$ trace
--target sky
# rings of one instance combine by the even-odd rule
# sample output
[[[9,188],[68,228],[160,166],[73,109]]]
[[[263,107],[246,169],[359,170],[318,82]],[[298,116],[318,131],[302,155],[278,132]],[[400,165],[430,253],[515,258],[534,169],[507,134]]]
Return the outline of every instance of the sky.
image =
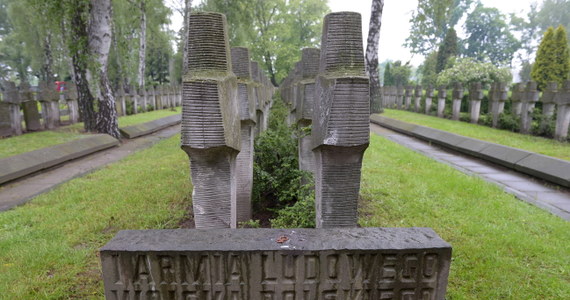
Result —
[[[381,62],[387,59],[394,60],[400,60],[404,62],[410,61],[412,65],[418,66],[423,62],[424,57],[412,54],[402,45],[408,35],[410,27],[409,21],[411,17],[411,12],[417,7],[417,0],[385,0],[384,4],[380,37],[379,61]],[[362,15],[363,41],[363,46],[365,50],[372,0],[328,0],[328,2],[331,12],[346,11],[358,12]],[[481,0],[484,6],[497,8],[504,14],[514,13],[522,17],[526,14],[531,3],[536,2],[542,2],[542,0]],[[171,29],[177,31],[183,23],[180,15],[175,13],[172,17]],[[195,1],[194,4],[201,2],[201,0]],[[455,29],[460,29],[460,24]],[[460,35],[460,30],[458,30],[458,35]]]

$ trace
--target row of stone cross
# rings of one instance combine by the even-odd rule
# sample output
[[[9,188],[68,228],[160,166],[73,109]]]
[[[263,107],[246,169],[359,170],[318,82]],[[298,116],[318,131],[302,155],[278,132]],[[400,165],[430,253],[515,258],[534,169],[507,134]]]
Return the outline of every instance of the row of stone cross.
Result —
[[[543,116],[541,127],[546,126],[545,122],[553,118],[556,110],[556,117],[555,138],[559,140],[566,140],[568,136],[568,130],[570,122],[570,81],[565,81],[561,89],[556,82],[550,82],[541,95],[535,82],[530,81],[526,84],[518,83],[513,86],[510,99],[512,113],[520,117],[520,133],[529,133],[532,125],[532,115],[536,102],[542,102],[542,112]],[[420,112],[422,98],[424,98],[424,113],[429,114],[432,108],[432,102],[437,100],[437,117],[444,117],[447,94],[447,87],[443,86],[438,88],[438,95],[435,96],[433,86],[424,87],[419,86],[383,86],[383,105],[388,108],[407,109],[412,109],[416,112]],[[492,126],[497,127],[500,115],[504,110],[504,103],[509,100],[507,87],[506,83],[496,82],[492,83],[488,93],[489,105],[489,111],[492,117]],[[472,83],[469,88],[469,113],[471,123],[477,123],[480,116],[480,110],[483,92],[481,83]],[[453,87],[452,97],[452,120],[459,120],[461,104],[464,94],[464,87],[457,82]]]
[[[66,113],[69,117],[68,124],[80,122],[77,88],[74,83],[66,83],[66,88],[61,94],[52,85],[46,82],[40,82],[36,93],[27,82],[23,82],[17,87],[15,83],[10,81],[6,81],[1,83],[2,89],[2,101],[0,101],[0,137],[21,135],[24,131],[29,132],[54,129],[62,125],[61,116]],[[158,86],[156,89],[152,87],[144,91],[138,91],[131,87],[129,93],[125,93],[121,87],[115,94],[116,108],[119,116],[127,115],[127,102],[131,108],[130,114],[148,111],[152,105],[153,109],[163,109],[181,105],[181,90],[179,86]],[[60,111],[60,104],[66,104],[67,111]],[[41,107],[41,114],[38,106],[39,102]],[[23,120],[25,125],[25,129],[22,125]]]
[[[236,228],[239,222],[251,220],[251,199],[253,179],[253,156],[254,136],[266,130],[269,110],[272,104],[272,97],[275,89],[268,79],[260,69],[258,63],[251,60],[249,50],[243,47],[229,48],[227,29],[225,16],[217,13],[193,13],[189,19],[188,50],[187,71],[183,78],[182,92],[183,96],[182,111],[181,148],[189,155],[193,188],[192,199],[195,224],[196,228]]]
[[[290,109],[289,122],[303,128],[301,132],[310,132],[310,135],[302,135],[299,139],[299,168],[310,172],[315,176],[316,228],[337,227],[357,227],[357,205],[360,186],[361,170],[363,155],[369,143],[369,117],[370,111],[369,80],[365,71],[360,15],[356,13],[342,12],[329,14],[325,17],[321,49],[311,48],[302,49],[301,59],[280,86],[281,97]]]

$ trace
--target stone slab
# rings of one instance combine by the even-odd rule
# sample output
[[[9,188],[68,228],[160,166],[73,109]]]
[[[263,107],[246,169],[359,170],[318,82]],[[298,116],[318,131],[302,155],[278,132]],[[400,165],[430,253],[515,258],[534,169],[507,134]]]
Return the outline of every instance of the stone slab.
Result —
[[[148,122],[140,124],[119,128],[119,130],[123,136],[129,139],[135,138],[140,136],[147,135],[168,127],[180,124],[181,120],[181,115],[177,114]]]
[[[388,118],[375,114],[374,114],[370,116],[370,120],[372,123],[387,127],[396,131],[402,132],[404,133],[408,131],[413,131],[418,125],[413,124],[404,122],[397,120]]]
[[[101,134],[96,134],[62,144],[33,151],[5,158],[0,160],[0,184],[28,175],[41,170],[55,166],[64,162],[78,158],[101,150],[119,145],[119,141],[109,135]]]
[[[570,162],[543,155],[533,153],[518,161],[515,165],[515,169],[528,174],[553,182],[563,186],[570,187]]]
[[[142,294],[149,299],[247,299],[253,300],[270,299],[444,299],[451,258],[451,246],[443,240],[430,228],[356,228],[336,229],[286,229],[146,230],[142,231],[134,230],[122,231],[100,250],[106,299],[139,299]]]
[[[522,159],[532,154],[532,152],[506,146],[490,143],[487,144],[489,145],[480,151],[480,156],[485,159],[490,161],[510,168],[514,168],[516,163]]]

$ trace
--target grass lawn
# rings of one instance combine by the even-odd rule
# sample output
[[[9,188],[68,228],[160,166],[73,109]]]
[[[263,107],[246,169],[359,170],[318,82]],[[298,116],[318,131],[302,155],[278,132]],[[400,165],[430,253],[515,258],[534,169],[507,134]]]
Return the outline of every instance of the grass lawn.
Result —
[[[447,299],[570,299],[570,223],[505,193],[499,188],[478,178],[466,175],[446,165],[437,162],[374,134],[371,139],[370,148],[366,151],[363,168],[361,225],[368,227],[431,227],[445,240],[453,246],[453,257]]]
[[[72,125],[59,128],[55,130],[35,132],[8,138],[0,139],[0,159],[11,156],[55,145],[71,141],[86,136],[82,134],[83,128],[83,123],[77,123]],[[120,127],[133,125],[143,123],[176,114],[182,112],[179,106],[175,111],[167,109],[127,116],[119,117],[119,125]]]
[[[479,179],[468,176],[378,136],[373,136],[365,157],[363,170],[361,224],[365,226],[401,227],[406,226],[430,226],[454,247],[448,299],[570,299],[570,223],[516,199],[498,188]],[[104,298],[97,249],[106,243],[119,229],[173,228],[177,226],[190,202],[190,186],[187,156],[179,148],[179,135],[161,142],[124,160],[84,177],[65,183],[49,193],[41,195],[28,204],[0,214],[0,291],[5,299]]]
[[[508,146],[522,149],[566,160],[570,160],[570,143],[566,142],[559,142],[555,140],[534,136],[521,134],[474,124],[446,119],[439,118],[422,114],[399,110],[386,109],[382,116],[397,119],[403,121],[446,131],[465,136]]]
[[[91,174],[68,182],[48,193],[40,195],[28,204],[0,214],[0,292],[0,299],[68,299],[103,298],[103,288],[97,251],[121,229],[176,228],[190,202],[190,190],[188,157],[179,147],[179,135],[158,143],[154,146]]]

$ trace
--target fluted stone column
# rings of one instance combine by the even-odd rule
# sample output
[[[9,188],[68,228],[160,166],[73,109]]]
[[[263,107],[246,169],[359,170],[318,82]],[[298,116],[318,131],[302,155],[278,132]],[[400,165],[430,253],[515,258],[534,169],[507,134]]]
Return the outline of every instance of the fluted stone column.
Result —
[[[419,114],[421,106],[422,88],[421,85],[416,85],[414,92],[414,111]]]
[[[305,48],[302,50],[301,69],[301,73],[302,79],[299,85],[300,91],[300,100],[297,110],[298,125],[302,134],[299,139],[298,146],[298,151],[299,169],[310,172],[314,175],[315,165],[315,161],[312,144],[312,137],[311,133],[314,101],[315,93],[315,79],[318,73],[320,56],[320,49],[314,48]]]
[[[527,85],[521,98],[521,104],[522,102],[521,111],[521,121],[520,132],[525,134],[530,133],[532,122],[532,113],[534,109],[535,105],[539,98],[539,92],[537,89],[537,84],[533,81],[528,81]]]
[[[405,110],[409,110],[411,106],[412,102],[412,98],[413,92],[414,87],[409,85],[405,87],[405,103],[404,108]]]
[[[60,126],[59,96],[59,93],[50,85],[46,82],[39,82],[39,94],[38,100],[40,101],[42,108],[42,117],[44,121],[44,125],[46,129],[54,129]]]
[[[0,102],[0,137],[19,135],[21,135],[23,131],[22,126],[22,122],[20,110],[20,95],[18,90],[13,82],[4,81],[2,85],[4,89],[3,93],[3,101]]]
[[[461,104],[463,98],[464,92],[463,87],[461,83],[455,83],[454,86],[452,94],[452,120],[459,120],[460,116]]]
[[[38,131],[43,129],[44,127],[41,122],[41,117],[38,108],[37,102],[29,84],[26,82],[22,82],[19,89],[20,91],[20,100],[22,104],[24,115],[24,120],[26,125],[26,129],[28,132],[33,131]]]
[[[443,118],[444,116],[445,105],[447,94],[447,87],[445,86],[440,86],[438,89],[438,96],[437,115],[438,117]]]
[[[254,61],[250,61],[250,63],[252,74],[252,78],[254,82],[255,111],[256,115],[256,124],[255,135],[257,136],[265,130],[264,125],[265,113],[263,107],[262,90],[260,69],[258,63]],[[289,88],[282,92],[282,96],[285,102],[290,101],[289,94]]]
[[[181,147],[190,157],[191,174],[193,186],[193,209],[196,228],[213,228],[236,227],[235,213],[232,215],[232,203],[236,203],[236,157],[240,148],[240,118],[237,97],[237,80],[232,70],[226,20],[224,14],[205,12],[197,12],[189,16],[187,73],[183,76],[183,95]]]
[[[319,71],[316,82],[316,95],[313,110],[313,135],[315,159],[315,180],[316,222],[317,228],[336,227],[355,227],[357,223],[357,205],[360,186],[361,170],[363,154],[369,143],[369,113],[370,109],[369,80],[365,70],[362,44],[361,21],[360,14],[351,12],[329,13],[324,20]]]
[[[236,199],[235,210],[237,222],[246,222],[252,218],[251,201],[253,182],[253,163],[254,145],[255,121],[255,96],[254,85],[251,75],[250,54],[248,49],[243,47],[236,47],[231,49],[232,69],[237,77],[238,99],[239,110],[241,129],[241,149],[236,159],[236,172],[237,176],[236,181]]]
[[[558,86],[557,82],[549,82],[545,91],[543,91],[540,101],[542,104],[542,112],[543,116],[542,121],[540,125],[541,129],[544,129],[552,118],[556,107],[556,95],[558,90]]]
[[[514,87],[513,88],[511,95],[511,110],[513,115],[521,116],[522,103],[521,100],[524,92],[525,86],[523,83],[516,83]]]
[[[499,118],[504,109],[504,104],[508,97],[507,88],[506,83],[495,82],[491,84],[491,88],[489,92],[490,108],[492,116],[492,128],[496,128],[498,125]]]
[[[469,100],[470,112],[470,122],[474,124],[477,124],[480,116],[480,111],[481,101],[483,97],[483,93],[480,82],[475,82],[470,84],[469,95],[470,102]]]
[[[434,96],[434,91],[432,85],[428,85],[427,89],[426,87],[425,107],[425,114],[429,114],[431,110],[432,104],[432,100]]]
[[[562,89],[559,89],[556,97],[557,111],[557,115],[555,133],[555,138],[561,141],[566,140],[568,136],[568,132],[570,121],[570,79],[564,82]]]

